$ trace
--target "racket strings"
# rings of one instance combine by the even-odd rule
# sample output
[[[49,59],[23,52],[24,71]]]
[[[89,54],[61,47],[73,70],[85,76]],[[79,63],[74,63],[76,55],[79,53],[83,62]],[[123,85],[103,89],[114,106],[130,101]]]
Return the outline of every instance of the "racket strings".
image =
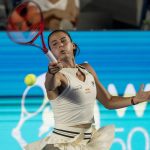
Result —
[[[25,3],[19,5],[15,8],[11,14],[8,19],[7,30],[9,35],[12,40],[18,43],[31,43],[35,40],[36,40],[38,36],[42,33],[43,29],[44,29],[43,20],[40,8],[34,3],[29,2],[25,2]]]

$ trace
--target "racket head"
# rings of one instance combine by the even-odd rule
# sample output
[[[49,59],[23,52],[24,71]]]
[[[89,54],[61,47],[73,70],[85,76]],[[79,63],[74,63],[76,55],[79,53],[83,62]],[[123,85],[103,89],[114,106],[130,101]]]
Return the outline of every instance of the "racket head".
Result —
[[[20,44],[32,44],[43,31],[44,29],[44,23],[42,13],[40,7],[35,2],[31,1],[27,1],[22,3],[13,9],[13,10],[10,14],[8,18],[7,27],[7,31],[8,35],[11,39],[13,41]]]

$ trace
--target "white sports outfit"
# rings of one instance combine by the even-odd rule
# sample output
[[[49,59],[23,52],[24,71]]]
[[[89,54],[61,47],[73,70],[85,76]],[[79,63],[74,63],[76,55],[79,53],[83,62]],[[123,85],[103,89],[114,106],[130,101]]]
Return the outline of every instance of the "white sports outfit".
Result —
[[[58,124],[60,124],[64,126],[67,125],[67,126],[71,126],[88,123],[94,123],[94,106],[96,98],[96,89],[95,82],[93,76],[89,72],[84,69],[80,67],[76,68],[64,68],[60,71],[63,75],[64,74],[68,81],[68,85],[64,91],[54,100],[51,101],[52,111],[53,109],[54,114],[55,126],[57,127]],[[84,82],[80,80],[76,77],[76,73],[78,70],[78,68],[84,73],[86,77]]]
[[[76,125],[89,123],[94,124],[94,106],[96,98],[96,87],[94,79],[91,73],[89,73],[86,69],[81,66],[77,66],[76,68],[63,68],[60,72],[65,75],[68,81],[68,84],[64,91],[54,100],[51,100],[50,102],[54,113],[55,127],[52,134],[41,140],[30,144],[25,147],[25,150],[109,150],[113,141],[114,137],[114,126],[112,125],[100,128],[97,131],[93,124],[89,129],[82,128],[70,127]],[[76,73],[79,69],[85,76],[85,81],[81,81],[76,77]]]

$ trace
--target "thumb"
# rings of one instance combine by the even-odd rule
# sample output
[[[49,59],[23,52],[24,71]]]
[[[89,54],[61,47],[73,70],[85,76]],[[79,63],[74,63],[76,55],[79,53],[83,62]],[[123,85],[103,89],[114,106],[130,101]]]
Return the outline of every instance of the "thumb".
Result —
[[[60,62],[58,62],[58,65],[61,70],[63,68],[63,64]]]

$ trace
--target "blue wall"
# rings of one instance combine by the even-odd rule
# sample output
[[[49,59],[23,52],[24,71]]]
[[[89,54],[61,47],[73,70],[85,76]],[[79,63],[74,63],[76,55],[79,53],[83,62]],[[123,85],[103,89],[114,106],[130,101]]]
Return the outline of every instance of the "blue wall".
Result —
[[[6,149],[21,150],[21,147],[27,143],[43,138],[51,131],[54,124],[51,109],[48,102],[43,100],[45,95],[43,87],[43,82],[39,82],[44,80],[44,75],[47,70],[48,61],[39,49],[28,46],[17,45],[10,40],[5,32],[1,32],[0,35],[0,107],[0,149]],[[145,84],[145,90],[150,90],[150,32],[104,32],[71,32],[74,42],[79,45],[81,52],[76,58],[77,63],[81,63],[87,61],[93,66],[98,75],[99,79],[105,87],[111,94],[116,95],[130,96],[135,94],[138,90],[142,82]],[[119,110],[107,110],[99,103],[96,104],[96,121],[98,126],[102,126],[112,124],[116,124],[116,135],[111,150],[150,150],[150,119],[149,115],[150,107],[148,103],[145,103]],[[33,73],[38,77],[36,84],[32,87],[27,87],[24,83],[24,78],[28,73]],[[27,116],[20,116],[24,105],[25,105],[28,112]],[[45,40],[47,37],[49,32],[45,32]],[[33,113],[39,109],[40,108],[39,112]],[[26,120],[23,119],[29,116]]]

